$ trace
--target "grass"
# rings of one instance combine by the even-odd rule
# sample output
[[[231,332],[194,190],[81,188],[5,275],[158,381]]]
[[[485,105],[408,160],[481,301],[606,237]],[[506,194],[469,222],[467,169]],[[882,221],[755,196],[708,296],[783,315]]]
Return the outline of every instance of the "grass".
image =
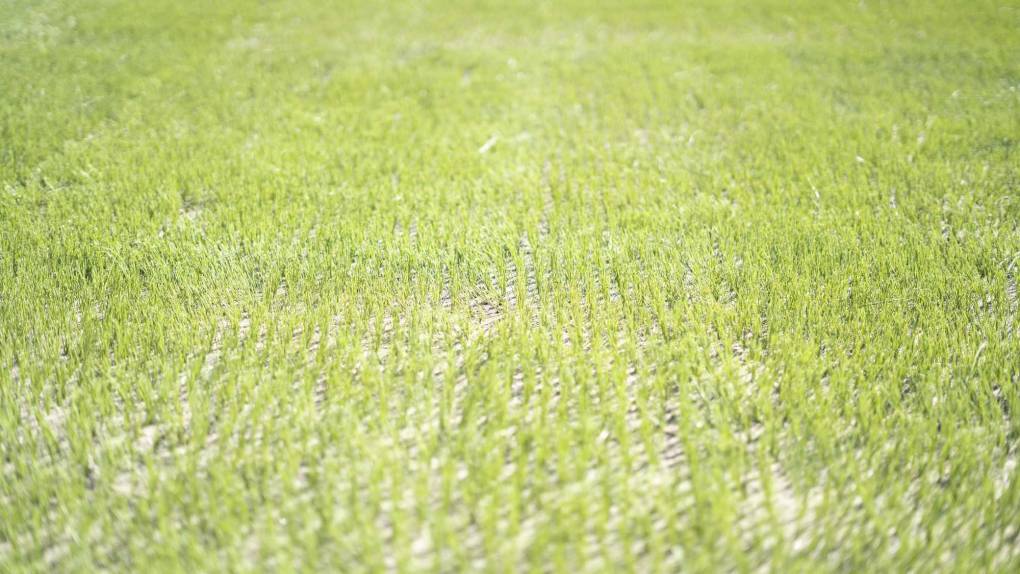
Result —
[[[1,571],[752,571],[1014,571],[1020,567],[1020,316],[1020,195],[1020,5],[1011,0],[960,2],[509,2],[165,2],[6,0],[0,7],[0,559]]]

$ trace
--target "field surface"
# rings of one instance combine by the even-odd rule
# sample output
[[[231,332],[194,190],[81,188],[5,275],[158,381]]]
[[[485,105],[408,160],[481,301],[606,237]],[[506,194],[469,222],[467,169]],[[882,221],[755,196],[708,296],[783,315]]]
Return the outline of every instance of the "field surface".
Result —
[[[1020,567],[1020,227],[1020,4],[1014,0],[935,1],[465,2],[1,1],[0,6],[0,572],[434,571],[647,572],[1016,572]]]

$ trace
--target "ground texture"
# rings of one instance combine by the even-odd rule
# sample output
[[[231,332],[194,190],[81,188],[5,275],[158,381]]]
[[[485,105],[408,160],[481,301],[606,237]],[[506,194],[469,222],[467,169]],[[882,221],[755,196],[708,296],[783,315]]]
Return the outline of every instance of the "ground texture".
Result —
[[[1020,324],[1017,285],[1020,268],[1020,5],[1014,0],[954,2],[357,2],[70,2],[7,0],[0,4],[0,560],[1,571],[692,571],[1016,571],[1020,566]]]

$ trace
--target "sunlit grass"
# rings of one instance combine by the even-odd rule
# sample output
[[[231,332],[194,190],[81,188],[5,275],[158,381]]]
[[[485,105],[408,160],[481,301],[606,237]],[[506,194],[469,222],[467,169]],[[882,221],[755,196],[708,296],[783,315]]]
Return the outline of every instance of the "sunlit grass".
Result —
[[[753,571],[1012,571],[1020,567],[1020,434],[1019,198],[1020,8],[1014,2],[557,2],[553,3],[269,2],[15,2],[0,7],[0,571]]]

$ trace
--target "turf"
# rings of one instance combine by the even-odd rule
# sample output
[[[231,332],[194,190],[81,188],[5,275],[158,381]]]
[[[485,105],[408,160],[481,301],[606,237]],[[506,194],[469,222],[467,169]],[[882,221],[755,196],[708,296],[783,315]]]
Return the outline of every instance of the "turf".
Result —
[[[83,571],[778,571],[1016,571],[1020,566],[1020,323],[1016,277],[1020,274],[1020,4],[1012,0],[956,2],[377,2],[81,2],[5,0],[0,12],[0,571]]]

